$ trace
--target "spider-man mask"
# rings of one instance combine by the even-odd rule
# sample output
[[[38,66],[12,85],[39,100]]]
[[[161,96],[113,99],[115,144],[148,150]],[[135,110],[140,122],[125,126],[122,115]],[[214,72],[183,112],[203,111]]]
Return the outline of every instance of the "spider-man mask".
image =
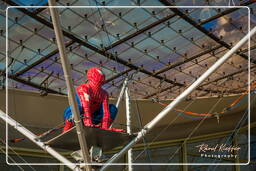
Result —
[[[105,80],[105,76],[103,72],[98,68],[96,67],[92,67],[94,68],[90,68],[87,73],[87,78],[89,82],[89,84],[96,88],[99,88],[104,84]]]

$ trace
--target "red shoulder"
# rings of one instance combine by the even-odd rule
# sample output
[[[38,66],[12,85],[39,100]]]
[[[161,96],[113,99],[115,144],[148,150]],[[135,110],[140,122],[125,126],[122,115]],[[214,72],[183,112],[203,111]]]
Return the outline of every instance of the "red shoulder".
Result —
[[[86,83],[79,85],[76,90],[79,91],[87,90],[88,88],[88,87],[87,83]]]

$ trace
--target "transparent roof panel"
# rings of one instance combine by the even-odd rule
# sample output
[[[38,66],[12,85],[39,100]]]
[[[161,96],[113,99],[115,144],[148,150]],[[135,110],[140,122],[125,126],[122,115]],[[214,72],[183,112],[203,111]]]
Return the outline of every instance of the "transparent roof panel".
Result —
[[[47,4],[48,1],[46,0],[29,0],[23,1],[17,0],[13,0],[13,2],[14,2],[21,6],[42,6],[46,4]]]
[[[200,8],[193,10],[189,15],[193,20],[198,21],[203,21],[208,19],[218,14],[218,13],[215,9],[217,8]],[[205,27],[210,27],[210,23],[209,25],[205,25]]]
[[[71,5],[99,5],[104,2],[95,3],[94,1],[67,0],[58,2],[59,5],[70,5],[69,8],[59,9],[62,29],[65,33],[64,37],[69,61],[71,63],[72,77],[76,86],[86,81],[86,70],[95,66],[102,68],[108,81],[104,87],[116,98],[120,90],[120,86],[127,75],[134,74],[131,85],[131,96],[138,98],[153,96],[170,99],[175,97],[207,70],[213,63],[227,52],[227,45],[231,47],[247,33],[248,24],[246,15],[247,9],[237,9],[231,10],[227,8],[216,9],[210,8],[188,8],[178,9],[189,19],[202,27],[198,27],[186,21],[172,10],[168,8],[84,8],[72,8]],[[10,74],[21,73],[16,77],[25,80],[25,85],[16,83],[20,89],[29,89],[30,81],[34,84],[39,85],[48,77],[49,86],[47,88],[58,92],[67,93],[54,32],[46,23],[51,23],[49,10],[33,9],[26,12],[35,13],[29,16],[16,9],[10,9],[8,22],[9,44],[9,52]],[[247,62],[246,58],[248,45],[241,47],[240,55],[234,55],[219,69],[214,72],[205,83],[209,83],[203,87],[219,92],[229,90],[237,91],[238,87],[242,86],[244,78],[238,77],[246,75]],[[104,5],[136,5],[137,1],[118,1],[107,0]],[[226,84],[217,83],[210,86],[210,81],[219,80],[225,81],[224,77],[238,71],[242,72],[234,76],[234,80],[228,80]],[[176,2],[176,5],[206,5],[207,1],[196,1],[189,2],[182,0]],[[5,70],[5,45],[1,43],[0,64],[0,69]],[[1,13],[0,18],[2,31],[0,37],[1,42],[5,40],[5,21],[5,14]],[[140,1],[140,5],[164,5],[159,1]],[[200,95],[207,94],[207,92],[198,90],[191,95]],[[251,21],[253,26],[254,22],[255,14],[251,14]],[[221,5],[226,3],[208,2],[213,5]],[[255,46],[256,39],[252,38],[251,47]],[[256,3],[252,3],[249,7],[254,7]],[[160,88],[156,86],[161,82]],[[172,84],[177,82],[179,86]],[[233,2],[237,4],[238,0]],[[169,91],[169,87],[173,92]]]

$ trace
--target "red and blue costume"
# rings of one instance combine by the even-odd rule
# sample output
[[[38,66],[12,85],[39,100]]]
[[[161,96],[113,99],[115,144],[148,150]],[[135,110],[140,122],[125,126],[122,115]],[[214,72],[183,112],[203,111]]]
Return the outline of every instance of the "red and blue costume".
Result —
[[[94,67],[94,68],[89,69],[87,73],[87,77],[88,83],[82,84],[76,88],[76,93],[77,91],[76,97],[77,103],[78,101],[79,110],[85,126],[94,127],[100,127],[104,129],[121,132],[125,130],[121,129],[110,128],[110,126],[117,114],[117,110],[116,106],[112,104],[108,105],[108,94],[102,87],[105,81],[105,76],[102,71],[98,68]],[[65,125],[63,131],[64,132],[70,129],[74,124],[71,110],[70,106],[65,109],[64,113]]]

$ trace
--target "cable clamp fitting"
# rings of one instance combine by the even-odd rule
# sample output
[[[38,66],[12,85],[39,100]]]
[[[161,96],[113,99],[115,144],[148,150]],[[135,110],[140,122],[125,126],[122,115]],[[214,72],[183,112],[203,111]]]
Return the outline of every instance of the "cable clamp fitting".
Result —
[[[218,125],[220,121],[220,118],[219,113],[214,113],[213,116],[216,117],[217,121]]]

